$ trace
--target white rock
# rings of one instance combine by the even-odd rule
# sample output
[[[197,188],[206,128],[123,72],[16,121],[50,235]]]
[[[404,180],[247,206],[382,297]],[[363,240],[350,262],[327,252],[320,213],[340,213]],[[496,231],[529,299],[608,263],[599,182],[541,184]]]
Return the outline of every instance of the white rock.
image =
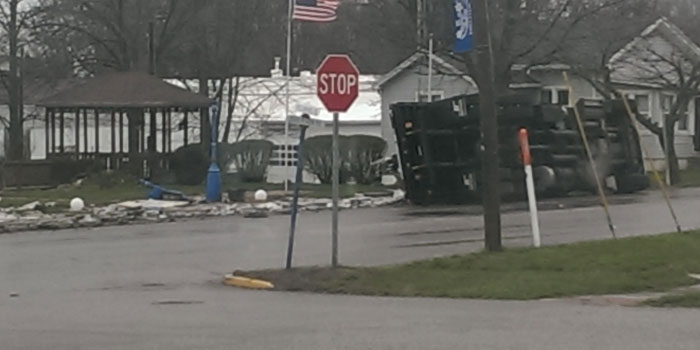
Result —
[[[267,191],[260,189],[261,190],[257,190],[254,195],[254,199],[259,202],[262,202],[267,201],[268,197],[268,195]]]
[[[392,175],[383,175],[381,181],[382,185],[387,186],[393,186],[397,184],[398,182],[396,176]]]
[[[83,210],[85,206],[85,202],[81,198],[77,197],[75,198],[73,198],[70,203],[70,210],[75,212]]]
[[[33,211],[38,209],[41,205],[42,204],[38,201],[34,201],[34,202],[29,203],[22,206],[17,209],[19,211]]]
[[[93,215],[87,214],[89,215],[86,215],[78,221],[79,224],[83,226],[93,226],[97,225],[101,223],[101,220],[92,216]]]

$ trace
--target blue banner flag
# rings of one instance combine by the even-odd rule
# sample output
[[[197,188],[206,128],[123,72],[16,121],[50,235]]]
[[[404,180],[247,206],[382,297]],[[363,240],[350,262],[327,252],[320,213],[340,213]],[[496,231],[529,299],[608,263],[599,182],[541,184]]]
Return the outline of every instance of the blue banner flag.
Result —
[[[470,0],[454,0],[455,20],[455,47],[454,49],[455,53],[464,53],[472,50],[473,46],[473,24],[472,9]]]

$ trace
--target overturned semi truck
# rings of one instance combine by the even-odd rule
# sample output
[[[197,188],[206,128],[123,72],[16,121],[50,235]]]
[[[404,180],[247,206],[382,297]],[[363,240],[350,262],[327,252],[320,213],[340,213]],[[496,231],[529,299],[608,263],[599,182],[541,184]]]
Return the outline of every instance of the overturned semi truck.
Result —
[[[419,205],[464,203],[478,198],[481,179],[482,143],[478,95],[466,95],[430,103],[399,103],[392,106],[392,121],[398,145],[400,163],[408,200]],[[522,127],[529,131],[536,186],[539,195],[560,196],[578,192],[594,192],[596,187],[592,167],[588,159],[573,109],[557,105],[542,104],[526,95],[513,95],[500,99],[498,107],[502,195],[514,198],[522,197],[526,193],[523,168],[517,134]],[[619,193],[630,193],[646,189],[650,184],[645,172],[638,131],[628,116],[623,101],[602,101],[581,99],[577,104],[598,173],[608,188]]]

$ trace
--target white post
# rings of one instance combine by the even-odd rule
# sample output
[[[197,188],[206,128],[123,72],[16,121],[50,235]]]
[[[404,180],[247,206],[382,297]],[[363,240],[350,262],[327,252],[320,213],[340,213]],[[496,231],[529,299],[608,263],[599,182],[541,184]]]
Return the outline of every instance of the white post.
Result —
[[[426,102],[432,102],[432,91],[433,69],[433,60],[434,42],[432,34],[430,35],[429,44],[429,55],[428,70],[429,68],[428,77],[428,101]]]
[[[292,20],[294,4],[294,0],[289,0],[288,9],[287,37],[286,58],[286,73],[285,102],[285,122],[284,151],[284,158],[283,156],[284,164],[283,168],[284,174],[284,191],[288,193],[289,187],[289,183],[288,179],[289,173],[289,142],[290,144],[289,132],[290,96],[291,73],[292,29]]]
[[[541,246],[541,239],[538,215],[537,201],[536,196],[533,173],[528,134],[527,129],[521,129],[519,133],[519,137],[523,161],[526,177],[526,183],[529,206],[531,226],[534,246],[538,248]]]

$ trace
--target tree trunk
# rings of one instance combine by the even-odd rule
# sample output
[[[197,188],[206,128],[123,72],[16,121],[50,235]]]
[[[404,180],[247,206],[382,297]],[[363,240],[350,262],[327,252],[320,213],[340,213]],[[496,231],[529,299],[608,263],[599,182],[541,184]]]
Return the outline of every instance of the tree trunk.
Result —
[[[664,132],[665,133],[664,137],[668,141],[664,142],[664,138],[660,138],[661,144],[664,149],[666,157],[667,166],[669,170],[670,184],[675,185],[680,182],[680,170],[678,157],[676,152],[675,143],[675,120],[674,122],[670,122]]]
[[[9,58],[9,71],[8,88],[10,116],[9,136],[10,140],[9,144],[9,158],[12,160],[21,160],[24,158],[23,119],[21,108],[22,103],[20,93],[20,84],[22,84],[19,75],[19,66],[20,62],[18,56],[19,51],[18,42],[19,37],[18,18],[18,8],[19,0],[10,0],[10,21],[8,24],[9,48],[10,57]]]
[[[232,121],[238,98],[239,94],[239,89],[240,77],[235,77],[235,86],[233,83],[233,78],[229,78],[228,104],[227,117],[223,135],[222,138],[222,142],[228,143],[231,129],[232,125]]]
[[[208,108],[203,108],[200,112],[200,138],[202,146],[204,150],[205,154],[210,155],[210,147],[211,129],[209,112]],[[199,78],[199,93],[204,96],[209,97],[209,87],[207,78]]]

